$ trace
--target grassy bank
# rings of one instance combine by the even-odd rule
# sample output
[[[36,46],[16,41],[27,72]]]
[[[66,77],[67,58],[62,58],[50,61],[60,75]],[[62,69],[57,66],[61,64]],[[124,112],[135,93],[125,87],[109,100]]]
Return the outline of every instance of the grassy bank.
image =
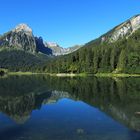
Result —
[[[89,76],[104,77],[140,77],[140,74],[128,74],[122,73],[118,74],[114,73],[98,73],[96,74],[82,73],[77,74],[73,73],[38,73],[28,72],[24,72],[18,71],[20,72],[8,72],[8,75],[47,75],[51,76],[64,77],[77,77],[75,76],[84,77]]]
[[[48,73],[38,73],[28,72],[24,72],[18,71],[20,72],[8,72],[8,75],[35,75],[46,74]]]

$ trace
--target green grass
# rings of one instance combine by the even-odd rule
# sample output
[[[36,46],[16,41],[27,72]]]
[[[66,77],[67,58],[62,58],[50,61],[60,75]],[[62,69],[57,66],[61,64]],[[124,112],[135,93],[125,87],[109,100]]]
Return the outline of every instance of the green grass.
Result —
[[[8,72],[8,75],[37,75],[41,74],[53,76],[64,77],[77,77],[75,76],[84,77],[90,76],[103,77],[140,77],[140,74],[132,74],[118,73],[119,74],[115,73],[100,73],[94,74],[90,73],[92,74],[84,73],[75,74],[73,73],[38,73],[28,72],[24,72],[18,71],[20,72]]]
[[[17,72],[8,72],[8,75],[48,75],[48,73],[41,73],[35,72],[37,73],[33,72],[28,72],[30,71],[26,72],[19,71]]]
[[[7,74],[12,75],[31,75],[35,73],[30,72],[22,72],[18,71],[20,72],[10,72]]]

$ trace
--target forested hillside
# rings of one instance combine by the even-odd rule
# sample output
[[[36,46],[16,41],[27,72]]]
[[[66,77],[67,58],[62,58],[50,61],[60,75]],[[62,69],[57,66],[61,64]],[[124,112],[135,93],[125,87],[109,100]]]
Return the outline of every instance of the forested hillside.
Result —
[[[84,47],[73,53],[56,59],[49,62],[46,66],[46,72],[57,73],[98,73],[103,72],[124,73],[140,73],[140,30],[137,30],[137,31],[127,38],[124,38],[117,41],[113,43],[109,43],[103,42],[101,43],[99,39],[96,40],[88,43]]]
[[[28,71],[37,72],[41,72],[40,68],[43,68],[43,66],[46,62],[47,60],[47,56],[41,54],[37,54],[35,55],[28,52],[16,49],[13,49],[5,48],[0,50],[0,68],[4,68],[9,70],[10,71]]]
[[[33,32],[32,34],[32,29],[25,24],[19,24],[16,28],[0,37],[0,68],[7,69],[11,71],[28,71],[35,72],[58,73],[93,73],[91,74],[100,73],[127,73],[140,74],[140,15],[136,15],[119,25],[100,37],[94,40],[89,42],[83,46],[74,49],[74,52],[69,50],[70,48],[65,49],[58,47],[58,45],[53,43],[49,45],[53,45],[53,49],[48,47],[44,43],[42,38],[34,37]],[[70,53],[69,55],[66,50]],[[56,56],[61,55],[63,56]]]

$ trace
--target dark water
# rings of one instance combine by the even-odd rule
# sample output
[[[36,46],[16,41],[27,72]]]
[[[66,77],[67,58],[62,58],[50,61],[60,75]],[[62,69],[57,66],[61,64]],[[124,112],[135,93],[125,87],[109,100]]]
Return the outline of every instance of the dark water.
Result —
[[[140,78],[97,78],[93,77],[83,78],[59,78],[40,76],[11,76],[7,77],[0,78],[0,140],[140,140]]]

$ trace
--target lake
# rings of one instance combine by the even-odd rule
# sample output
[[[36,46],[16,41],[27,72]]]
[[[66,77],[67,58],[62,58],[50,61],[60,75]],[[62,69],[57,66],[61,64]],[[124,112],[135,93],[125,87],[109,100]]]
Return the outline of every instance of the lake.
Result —
[[[108,78],[86,77],[52,77],[40,75],[36,75],[32,76],[5,76],[0,78],[0,140],[140,140],[140,78]]]

